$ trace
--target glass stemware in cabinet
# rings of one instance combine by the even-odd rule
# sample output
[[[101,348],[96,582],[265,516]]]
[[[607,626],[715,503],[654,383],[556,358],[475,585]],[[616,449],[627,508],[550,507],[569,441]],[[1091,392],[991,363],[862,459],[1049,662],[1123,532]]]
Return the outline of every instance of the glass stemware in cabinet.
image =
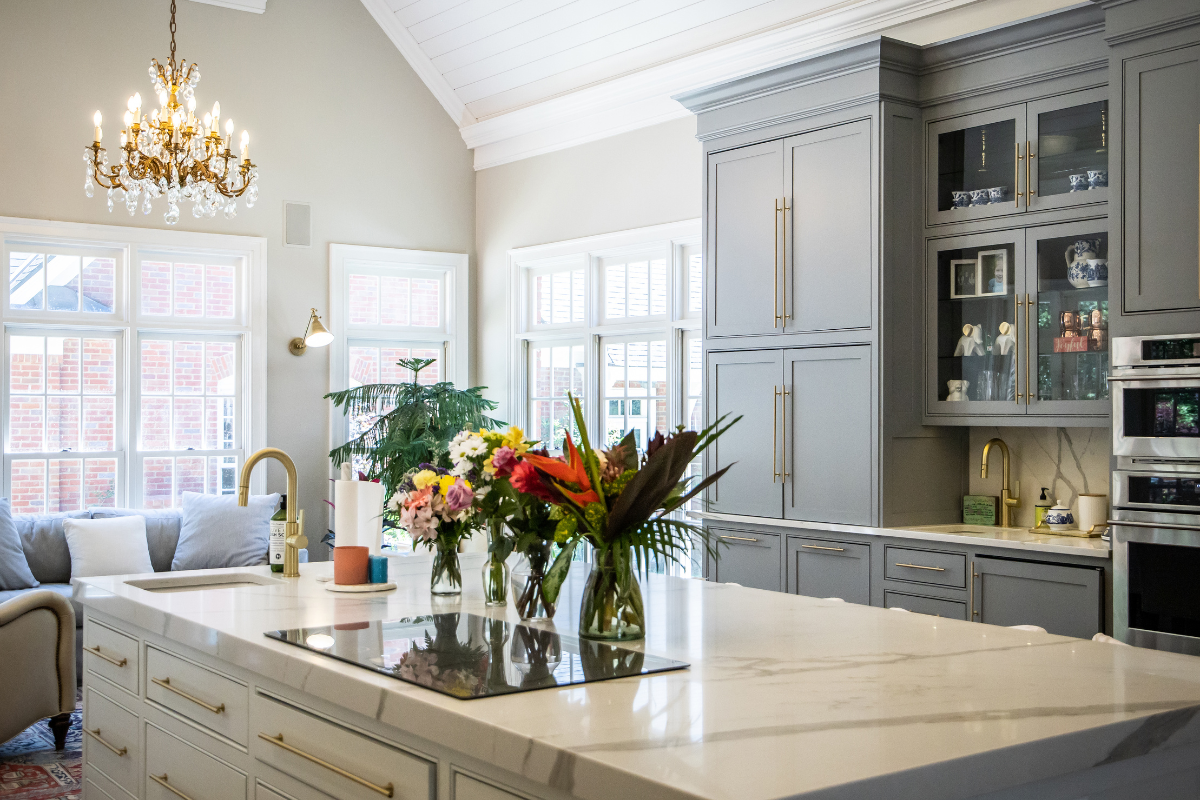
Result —
[[[938,400],[957,403],[988,401],[1016,402],[1017,336],[1015,308],[1015,246],[1011,242],[987,246],[938,251],[937,350]]]
[[[1042,239],[1037,244],[1037,368],[1036,401],[1074,401],[1107,400],[1109,396],[1107,378],[1109,369],[1107,231]]]
[[[1090,201],[1087,193],[1108,188],[1108,104],[1106,99],[1097,102],[1049,111],[1038,114],[1037,162],[1037,197],[1048,198],[1056,195],[1086,193],[1079,196],[1085,202]]]
[[[946,211],[1005,204],[1014,205],[1016,188],[1016,120],[1010,119],[987,124],[939,133],[937,160],[938,170],[937,211]]]

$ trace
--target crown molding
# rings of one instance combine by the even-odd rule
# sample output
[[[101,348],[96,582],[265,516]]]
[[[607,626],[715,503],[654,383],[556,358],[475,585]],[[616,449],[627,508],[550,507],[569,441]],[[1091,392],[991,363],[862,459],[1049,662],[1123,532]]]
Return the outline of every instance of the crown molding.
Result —
[[[195,2],[237,10],[260,14],[264,13],[266,9],[267,0],[192,0]]]
[[[406,60],[456,124],[461,127],[474,124],[476,120],[470,113],[440,72],[435,67],[408,30],[397,19],[385,0],[362,0],[363,4]]]

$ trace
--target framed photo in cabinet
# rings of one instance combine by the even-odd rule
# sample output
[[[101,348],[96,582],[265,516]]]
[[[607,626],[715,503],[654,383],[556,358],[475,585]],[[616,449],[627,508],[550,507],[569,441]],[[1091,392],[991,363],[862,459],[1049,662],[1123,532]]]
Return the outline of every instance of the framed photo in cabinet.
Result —
[[[975,259],[968,260],[952,260],[951,265],[951,299],[959,299],[979,296],[979,262]]]
[[[980,251],[977,256],[979,271],[978,283],[980,296],[1001,296],[1007,294],[1008,276],[1007,251],[1003,249]]]

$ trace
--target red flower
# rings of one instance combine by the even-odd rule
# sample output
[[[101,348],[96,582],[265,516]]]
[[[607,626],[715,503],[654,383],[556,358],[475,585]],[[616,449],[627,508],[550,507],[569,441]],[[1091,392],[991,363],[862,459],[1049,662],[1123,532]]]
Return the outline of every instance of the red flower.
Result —
[[[557,488],[578,505],[584,507],[591,503],[599,501],[599,496],[593,489],[581,456],[568,433],[565,438],[567,455],[565,460],[540,456],[529,453],[525,453],[525,460],[531,463],[540,470],[559,482]],[[573,484],[578,487],[578,491],[571,491],[561,484]]]
[[[509,447],[499,447],[494,453],[492,459],[492,465],[496,468],[496,477],[504,477],[510,474],[517,463],[517,457],[515,451]]]
[[[533,465],[522,459],[514,467],[509,479],[513,487],[520,492],[531,495],[548,503],[556,503],[561,500],[554,495]]]

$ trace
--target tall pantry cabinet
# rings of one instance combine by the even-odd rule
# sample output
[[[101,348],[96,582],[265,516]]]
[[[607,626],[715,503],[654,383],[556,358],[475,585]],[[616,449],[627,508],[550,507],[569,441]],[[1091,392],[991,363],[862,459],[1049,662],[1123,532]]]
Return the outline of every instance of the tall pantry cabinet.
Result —
[[[922,115],[915,105],[914,48],[882,39],[676,98],[698,115],[698,135],[705,149],[706,405],[709,420],[726,413],[743,419],[709,451],[710,465],[738,462],[708,496],[710,512],[776,519],[867,525],[919,524],[952,518],[962,493],[962,441],[960,431],[922,426],[917,384],[921,370],[922,285],[918,243],[921,229]]]

